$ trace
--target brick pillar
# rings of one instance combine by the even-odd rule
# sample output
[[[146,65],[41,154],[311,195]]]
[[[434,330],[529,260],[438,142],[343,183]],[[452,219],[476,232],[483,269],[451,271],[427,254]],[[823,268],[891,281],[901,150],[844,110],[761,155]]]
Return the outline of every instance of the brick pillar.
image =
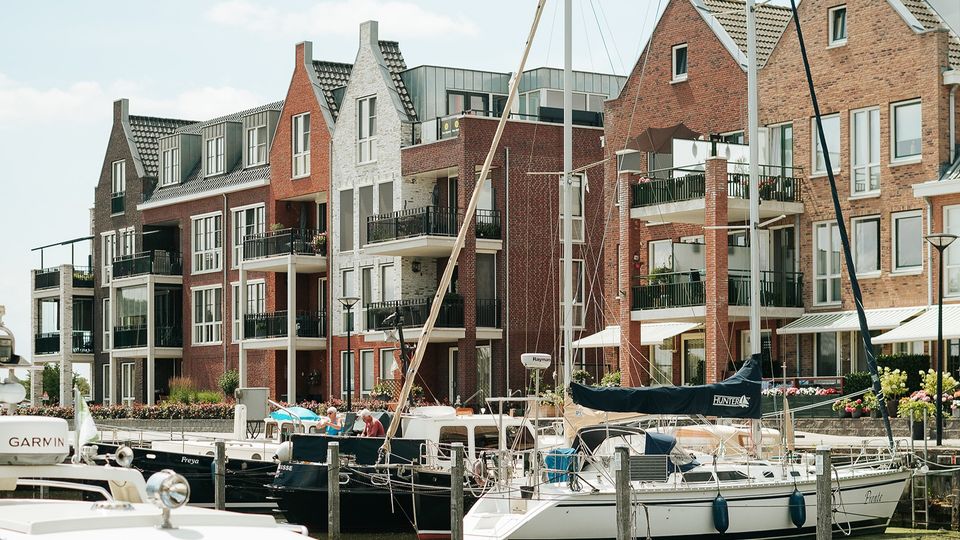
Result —
[[[727,190],[727,161],[722,158],[713,157],[706,160],[705,231],[706,254],[705,259],[705,333],[706,371],[705,382],[710,383],[720,380],[727,364],[727,347],[730,342],[728,327],[728,231],[724,229],[710,229],[711,226],[724,226],[728,225]]]
[[[631,277],[641,273],[640,261],[634,261],[633,257],[636,252],[642,258],[642,241],[640,227],[646,226],[638,220],[632,220],[630,216],[630,192],[628,179],[624,176],[617,179],[621,184],[622,199],[619,209],[619,220],[621,244],[619,257],[623,259],[620,265],[620,286],[623,293],[619,303],[619,317],[621,332],[621,341],[619,351],[619,368],[621,372],[621,385],[633,387],[649,384],[651,368],[649,356],[646,348],[641,346],[641,330],[639,322],[631,320],[632,304],[632,289],[636,281]]]
[[[458,389],[461,399],[483,407],[487,404],[475,394],[479,389],[480,382],[477,377],[476,350],[477,345],[486,345],[487,342],[477,343],[476,334],[476,224],[475,217],[467,226],[467,233],[464,245],[457,262],[458,292],[463,298],[463,314],[465,334],[464,339],[458,340]],[[465,212],[473,193],[476,180],[479,175],[473,163],[462,162],[459,167],[458,211]],[[457,396],[448,396],[452,403]],[[442,396],[445,389],[439,389]]]
[[[60,405],[68,407],[73,405],[73,360],[72,356],[73,338],[73,265],[60,265],[60,272],[60,394]]]

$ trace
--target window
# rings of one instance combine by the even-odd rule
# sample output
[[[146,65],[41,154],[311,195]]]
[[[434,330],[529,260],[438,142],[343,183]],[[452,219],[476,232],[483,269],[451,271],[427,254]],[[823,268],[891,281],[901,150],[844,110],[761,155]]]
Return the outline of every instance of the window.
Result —
[[[661,345],[651,346],[653,357],[653,369],[651,373],[651,384],[656,385],[673,385],[673,363],[674,351],[670,350],[664,350]]]
[[[919,99],[907,102],[892,104],[892,112],[891,116],[893,121],[892,134],[892,161],[911,161],[920,159],[921,153],[921,103]]]
[[[851,112],[851,150],[852,190],[853,195],[880,192],[880,170],[879,166],[880,144],[880,118],[879,109],[873,108]]]
[[[221,269],[222,246],[222,215],[219,213],[210,215],[196,217],[192,217],[192,242],[193,264],[192,270],[194,274],[198,273],[216,271]]]
[[[265,284],[263,280],[256,280],[258,281],[247,282],[247,288],[245,314],[257,314],[265,312]],[[240,306],[240,293],[239,284],[232,284],[232,333],[231,337],[234,342],[238,341],[241,335]]]
[[[292,142],[293,164],[292,169],[294,178],[310,175],[310,113],[305,113],[293,117]]]
[[[353,393],[355,391],[355,387],[352,366],[354,356],[353,351],[341,351],[340,372],[340,390],[341,399],[345,399],[349,388],[349,392]]]
[[[206,140],[206,156],[205,175],[210,176],[224,173],[224,137],[220,136]]]
[[[840,118],[838,114],[827,116],[822,116],[822,125],[827,144],[829,160],[833,171],[836,172],[840,170]],[[811,120],[811,130],[813,141],[812,147],[815,148],[813,158],[813,174],[826,174],[827,170],[826,163],[818,132],[816,118]]]
[[[734,144],[745,144],[745,132],[741,130],[740,131],[736,131],[725,133],[720,133],[720,139],[723,143]]]
[[[829,304],[841,302],[840,289],[840,274],[841,270],[839,229],[835,222],[814,224],[815,259],[814,263],[815,285],[815,304]]]
[[[846,10],[846,6],[838,6],[829,10],[829,46],[837,46],[845,44],[847,40]]]
[[[102,349],[105,351],[109,351],[112,347],[112,321],[111,302],[110,298],[103,298],[103,309],[102,314],[103,330]]]
[[[396,285],[394,279],[394,265],[392,264],[380,265],[380,301],[386,302],[388,301],[397,300]]]
[[[366,319],[367,305],[373,302],[373,267],[365,267],[360,269],[361,275],[361,292],[359,304],[356,309],[361,312],[361,326],[366,329],[367,324]]]
[[[353,251],[354,222],[353,217],[354,212],[353,209],[354,205],[353,192],[352,188],[340,191],[339,225],[340,227],[340,252]]]
[[[946,286],[945,291],[945,296],[956,296],[960,295],[960,242],[954,242],[945,250],[944,273]],[[944,232],[951,234],[960,235],[960,206],[948,206],[944,208]]]
[[[922,236],[922,211],[911,211],[892,214],[894,257],[893,271],[903,271],[920,270],[922,266],[922,250],[924,242]]]
[[[103,404],[107,405],[111,405],[110,384],[110,363],[102,365],[102,400]]]
[[[360,376],[361,396],[368,396],[372,393],[374,382],[374,350],[360,350],[361,357]]]
[[[819,333],[815,334],[816,344],[816,355],[815,376],[823,377],[828,376],[835,376],[839,375],[838,369],[839,357],[838,359],[837,333]]]
[[[266,151],[267,139],[267,127],[265,125],[247,129],[247,166],[254,166],[266,163],[267,155]]]
[[[476,451],[479,452],[485,450],[499,450],[499,428],[496,426],[476,426],[474,429],[474,442]]]
[[[787,176],[793,174],[789,169],[793,167],[793,135],[792,124],[782,124],[769,127],[770,139],[770,164],[781,168],[780,174]]]
[[[468,444],[468,434],[466,426],[441,426],[439,434],[438,456],[449,459],[451,455],[450,447],[454,443],[461,443],[466,451]]]
[[[130,227],[119,231],[119,239],[116,248],[116,256],[130,256],[135,254],[135,227]]]
[[[379,353],[379,379],[393,379],[395,376],[395,371],[399,371],[400,367],[396,359],[396,349],[381,349]]]
[[[135,287],[126,287],[116,289],[115,297],[117,301],[114,307],[116,310],[116,318],[113,320],[117,327],[131,329],[135,328],[144,329],[147,323],[148,304],[147,297],[147,286],[137,286]]]
[[[378,214],[393,213],[393,182],[385,182],[378,184]]]
[[[373,185],[359,186],[358,192],[359,214],[359,244],[362,248],[367,242],[368,219],[373,215]]]
[[[222,322],[222,290],[220,286],[193,290],[193,332],[192,341],[194,345],[216,344],[221,342]]]
[[[358,116],[358,128],[357,163],[366,163],[376,161],[377,157],[376,152],[376,137],[377,133],[376,112],[376,97],[372,96],[358,100],[357,108]]]
[[[342,271],[342,297],[356,297],[355,271],[351,269],[346,269]],[[355,316],[355,311],[359,306],[353,306],[353,310],[349,312],[341,303],[343,318],[342,332],[354,331],[353,319]]]
[[[621,275],[623,268],[621,256],[621,251],[619,242],[617,243],[615,248],[616,264],[616,274],[615,278],[616,294],[616,298],[620,298],[623,294],[621,283]]]
[[[894,350],[894,354],[924,354],[924,341],[915,341],[913,342],[905,342],[895,343],[893,348]]]
[[[687,78],[688,69],[687,62],[687,43],[677,45],[672,48],[672,81],[675,82],[685,81]]]
[[[257,205],[257,206],[233,210],[233,226],[232,245],[233,249],[232,258],[232,266],[237,267],[243,256],[243,245],[244,237],[248,235],[261,234],[265,232],[265,209],[264,205]]]
[[[584,294],[586,277],[584,270],[584,261],[581,259],[573,259],[573,266],[574,283],[573,292],[573,327],[580,327],[584,326],[585,315],[584,302]],[[561,271],[560,290],[562,295],[564,284],[563,274],[561,265]],[[560,304],[561,314],[560,318],[561,324],[563,324],[564,310],[562,303]]]
[[[134,372],[135,364],[131,362],[121,364],[121,388],[122,404],[125,406],[132,406],[135,400],[134,391]]]
[[[111,170],[112,194],[115,196],[121,195],[125,193],[125,161],[121,160],[113,162]]]
[[[327,233],[327,225],[328,207],[326,202],[322,202],[317,204],[317,233]]]
[[[673,257],[672,240],[667,239],[663,240],[649,241],[649,261],[650,273],[668,272],[672,272],[673,268]]]
[[[486,115],[489,111],[488,102],[489,96],[486,94],[479,94],[473,93],[448,91],[447,96],[447,114],[450,115],[460,114],[466,111]]]
[[[102,234],[101,241],[102,239],[101,258],[103,265],[103,277],[102,286],[107,286],[110,281],[112,273],[112,263],[116,255],[116,233],[111,231],[107,233]]]
[[[854,239],[854,263],[858,275],[880,272],[880,216],[853,219]]]
[[[573,197],[571,206],[572,226],[573,231],[572,238],[573,242],[584,242],[584,229],[583,204],[585,185],[584,175],[580,174],[573,174],[571,178]],[[559,222],[560,233],[559,238],[563,240],[564,191],[564,181],[561,175],[559,186]],[[490,187],[490,209],[492,209],[492,187]]]
[[[162,154],[162,163],[161,186],[171,185],[179,182],[180,176],[180,159],[179,148],[171,148],[173,149],[164,150]]]

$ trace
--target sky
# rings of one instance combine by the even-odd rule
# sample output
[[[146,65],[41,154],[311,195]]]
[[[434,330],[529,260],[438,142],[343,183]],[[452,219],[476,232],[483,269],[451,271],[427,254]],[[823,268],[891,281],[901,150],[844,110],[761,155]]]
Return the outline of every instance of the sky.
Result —
[[[312,40],[315,59],[352,62],[356,53],[359,23],[369,19],[379,20],[380,38],[399,41],[408,66],[428,64],[515,72],[536,4],[533,0],[290,0],[271,2],[253,0],[71,1],[36,1],[5,4],[3,31],[0,36],[0,159],[6,168],[0,179],[0,305],[6,305],[5,323],[17,337],[16,353],[30,357],[30,270],[41,266],[35,247],[84,236],[90,233],[90,212],[111,126],[112,101],[129,97],[131,114],[203,120],[284,98],[292,72],[296,42]],[[668,0],[573,0],[573,69],[627,74]],[[548,1],[527,66],[562,66],[563,2]],[[70,249],[55,248],[44,251],[44,266],[70,263]],[[75,251],[76,265],[86,265],[89,247],[80,244]]]

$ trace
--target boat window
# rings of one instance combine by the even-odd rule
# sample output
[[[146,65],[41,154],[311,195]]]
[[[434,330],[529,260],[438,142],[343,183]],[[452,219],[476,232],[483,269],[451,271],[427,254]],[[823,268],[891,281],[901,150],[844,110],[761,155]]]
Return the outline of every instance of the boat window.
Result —
[[[461,443],[466,447],[468,444],[468,436],[466,426],[444,426],[440,428],[439,441],[439,456],[449,458],[450,456],[450,445],[454,443]]]
[[[499,429],[495,426],[478,426],[474,428],[474,438],[476,451],[487,450],[495,450],[499,449]]]
[[[713,472],[688,472],[683,475],[685,481],[689,483],[702,482],[710,482],[714,481]]]
[[[509,449],[519,451],[530,449],[534,447],[534,441],[530,430],[525,426],[508,426],[506,429],[506,444]]]
[[[741,471],[733,470],[735,471],[718,471],[717,476],[720,481],[739,481],[748,479],[748,475]]]
[[[799,471],[790,471],[791,476],[794,477],[800,477],[801,475]]]
[[[764,471],[762,475],[766,478],[774,478],[775,474],[771,471]]]

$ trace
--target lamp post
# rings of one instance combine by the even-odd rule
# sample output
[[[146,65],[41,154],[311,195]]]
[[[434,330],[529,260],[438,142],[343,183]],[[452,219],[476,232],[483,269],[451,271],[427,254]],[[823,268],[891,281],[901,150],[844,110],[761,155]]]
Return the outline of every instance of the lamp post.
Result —
[[[347,411],[352,411],[352,389],[353,385],[352,374],[353,357],[351,345],[351,334],[353,323],[352,311],[353,307],[359,300],[360,298],[349,296],[339,298],[340,302],[347,311],[346,316],[350,324],[345,324],[347,331],[347,362],[346,383],[347,405]]]
[[[957,235],[942,233],[936,233],[925,236],[925,240],[937,249],[939,258],[938,275],[938,330],[936,348],[936,358],[935,365],[937,382],[936,397],[936,445],[941,447],[942,443],[943,410],[942,387],[943,343],[943,315],[942,311],[943,305],[943,263],[944,251],[953,241],[957,239]]]

